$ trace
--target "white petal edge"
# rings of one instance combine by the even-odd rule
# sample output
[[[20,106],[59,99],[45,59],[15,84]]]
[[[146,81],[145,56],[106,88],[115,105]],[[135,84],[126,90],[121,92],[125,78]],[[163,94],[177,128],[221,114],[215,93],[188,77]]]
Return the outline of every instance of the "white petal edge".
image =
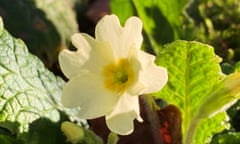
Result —
[[[163,88],[166,84],[168,80],[168,76],[167,71],[164,67],[157,66],[154,62],[155,60],[155,56],[154,56],[142,51],[140,51],[139,59],[142,65],[142,70],[140,73],[140,78],[139,76],[141,83],[143,83],[145,85],[145,89],[142,92],[142,94],[146,94],[156,92]]]
[[[77,48],[77,51],[71,51],[67,49],[62,50],[59,55],[59,64],[62,71],[66,77],[70,79],[70,78],[75,76],[89,58],[89,54],[91,50],[91,46],[81,33],[76,33],[72,37],[71,36],[73,45]]]
[[[117,16],[115,15],[105,15],[99,22],[96,27],[95,34],[97,40],[104,41],[110,43],[111,46],[114,51],[114,56],[115,54],[116,59],[126,57],[128,51],[131,47],[135,47],[139,49],[140,49],[142,42],[143,38],[142,37],[142,23],[140,19],[136,17],[130,17],[126,22],[124,27],[122,27]]]
[[[107,42],[110,44],[112,48],[118,50],[121,44],[122,43],[121,38],[123,32],[123,28],[122,28],[118,18],[116,15],[106,15],[101,19],[100,20],[96,26],[95,30],[95,34],[96,40]]]
[[[81,34],[82,38],[84,38],[88,43],[90,45],[91,49],[89,53],[89,57],[88,62],[87,60],[84,68],[85,68],[89,70],[95,71],[102,72],[104,66],[113,62],[114,62],[113,50],[112,50],[110,45],[106,42],[99,41],[86,34]]]
[[[70,79],[72,77],[76,75],[77,75],[77,74],[86,60],[86,59],[79,54],[80,53],[75,52],[65,49],[61,51],[58,58],[59,60],[59,64],[62,71],[66,77]]]
[[[84,35],[83,37],[84,33],[76,33],[72,35],[71,40],[73,45],[77,48],[77,52],[81,54],[81,56],[85,58],[86,59],[90,58],[89,57],[89,53],[91,50],[92,49],[90,44],[89,43],[84,37]]]
[[[81,73],[75,77],[70,80],[63,88],[62,97],[62,102],[64,106],[71,108],[75,107],[79,107],[80,108],[79,117],[85,119],[91,119],[103,116],[107,113],[111,112],[116,104],[119,98],[118,95],[115,94],[107,90],[104,86],[102,77],[96,74],[91,73],[87,72],[89,73]]]
[[[123,45],[121,48],[122,51],[125,52],[129,50],[125,50],[134,47],[138,50],[140,50],[143,39],[142,32],[142,24],[141,20],[137,17],[133,16],[128,19],[127,20],[124,27],[123,32],[123,37],[122,41]],[[123,53],[123,56],[127,54]]]
[[[140,115],[139,104],[139,100],[137,96],[133,96],[126,94],[125,94],[121,96],[116,106],[112,112],[108,115],[106,117],[106,123],[109,129],[114,132],[121,135],[127,135],[133,132],[134,128],[134,119],[136,119],[139,121],[143,121]]]

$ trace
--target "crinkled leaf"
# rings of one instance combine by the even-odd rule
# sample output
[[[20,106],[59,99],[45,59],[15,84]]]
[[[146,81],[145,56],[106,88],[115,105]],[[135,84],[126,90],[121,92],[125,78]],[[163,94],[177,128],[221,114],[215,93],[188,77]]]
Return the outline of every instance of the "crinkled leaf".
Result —
[[[234,73],[227,76],[213,87],[212,91],[209,93],[202,103],[202,104],[196,112],[196,118],[210,117],[220,111],[225,111],[237,101],[240,97],[240,73]]]
[[[37,119],[41,117],[44,117],[54,122],[58,121],[60,118],[59,110],[63,109],[60,103],[61,89],[64,83],[63,79],[56,77],[44,67],[43,63],[35,56],[31,55],[28,51],[26,46],[21,40],[13,38],[8,32],[4,29],[2,21],[0,21],[0,119],[1,127],[9,128],[12,127],[5,124],[8,123],[15,123],[19,124],[19,128],[20,132],[28,130],[28,124]]]
[[[161,91],[156,94],[158,98],[161,98],[179,107],[181,111],[183,120],[182,126],[183,132],[183,139],[185,144],[187,136],[193,134],[192,127],[199,120],[195,121],[196,113],[214,87],[223,77],[219,63],[221,61],[219,57],[214,53],[214,49],[207,45],[196,42],[177,41],[165,46],[164,48],[158,55],[157,64],[158,64],[167,68],[169,76],[169,80],[167,85]],[[202,139],[207,141],[211,138],[212,134],[219,132],[225,128],[226,128],[226,125],[221,123],[227,119],[226,113],[222,113],[221,115],[217,115],[211,118],[202,120],[197,127],[197,132],[200,128],[202,133],[197,133],[194,136],[194,143],[202,143]],[[201,129],[202,127],[206,127],[205,129]]]
[[[214,117],[200,120],[200,121],[196,128],[196,131],[194,131],[195,135],[193,139],[192,140],[192,144],[198,144],[202,143],[207,144],[211,143],[212,139],[212,137],[218,133],[223,131],[224,129],[228,129],[230,125],[227,120],[228,120],[228,117],[225,112],[220,112],[222,113],[219,113],[215,116]],[[191,133],[193,133],[193,131],[188,132]]]

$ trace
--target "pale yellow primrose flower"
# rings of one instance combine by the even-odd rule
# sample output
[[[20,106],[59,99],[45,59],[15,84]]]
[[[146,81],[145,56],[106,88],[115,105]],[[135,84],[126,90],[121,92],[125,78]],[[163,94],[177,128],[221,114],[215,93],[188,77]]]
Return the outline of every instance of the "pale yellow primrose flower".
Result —
[[[141,33],[142,29],[142,23],[140,19],[136,17],[130,17],[126,22],[124,27],[122,28],[116,15],[107,15],[102,18],[96,26],[95,39],[88,35],[83,33],[74,34],[72,37],[72,43],[77,49],[77,51],[62,50],[59,56],[60,66],[65,76],[71,80],[63,87],[62,102],[65,107],[80,107],[79,117],[85,119],[93,119],[98,117],[105,116],[107,125],[110,130],[118,134],[125,135],[130,134],[133,130],[133,120],[136,119],[141,122],[142,120],[139,109],[139,101],[138,96],[142,94],[152,93],[161,89],[166,83],[168,78],[166,69],[162,67],[159,67],[154,64],[155,57],[140,50],[143,38]]]

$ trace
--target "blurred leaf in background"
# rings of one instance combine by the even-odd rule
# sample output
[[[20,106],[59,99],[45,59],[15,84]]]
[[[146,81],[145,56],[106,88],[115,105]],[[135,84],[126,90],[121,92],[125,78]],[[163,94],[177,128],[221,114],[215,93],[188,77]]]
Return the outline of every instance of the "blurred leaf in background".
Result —
[[[154,0],[146,0],[142,1],[134,0],[111,0],[111,8],[112,12],[120,17],[121,22],[125,21],[129,16],[134,15],[140,17],[143,22],[143,26],[150,44],[145,47],[146,50],[151,49],[157,52],[161,49],[162,45],[173,41],[181,38],[185,29],[183,24],[186,22],[183,18],[186,17],[184,11],[185,7],[190,0],[178,0],[180,1],[172,0],[160,0],[162,1]],[[124,9],[124,13],[123,14],[122,9]]]
[[[70,45],[69,40],[72,34],[78,31],[78,25],[75,19],[75,14],[72,9],[73,5],[73,1],[67,0],[0,0],[0,16],[2,16],[6,26],[6,29],[13,35],[24,40],[29,48],[29,51],[33,53],[39,57],[45,64],[48,68],[52,68],[57,62],[58,53],[61,49],[65,48]]]
[[[223,1],[215,0],[194,0],[194,4],[188,9],[188,13],[194,22],[195,26],[194,28],[195,34],[195,40],[202,42],[207,43],[215,47],[217,54],[224,58],[224,61],[233,63],[240,60],[240,40],[239,42],[240,36],[240,5],[239,0],[221,0]]]
[[[228,132],[230,133],[221,134],[223,135],[218,135],[215,137],[214,138],[211,144],[239,144],[240,140],[240,133],[234,133]]]

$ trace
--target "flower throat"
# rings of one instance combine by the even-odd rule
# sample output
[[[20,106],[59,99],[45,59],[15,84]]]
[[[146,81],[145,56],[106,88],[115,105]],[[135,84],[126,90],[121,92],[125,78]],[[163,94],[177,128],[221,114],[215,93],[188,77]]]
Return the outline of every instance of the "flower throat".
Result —
[[[103,71],[104,77],[104,84],[106,88],[114,92],[116,92],[120,94],[122,93],[133,84],[135,80],[135,76],[134,71],[132,67],[127,59],[121,59],[117,61],[117,62],[109,64],[105,66]]]

